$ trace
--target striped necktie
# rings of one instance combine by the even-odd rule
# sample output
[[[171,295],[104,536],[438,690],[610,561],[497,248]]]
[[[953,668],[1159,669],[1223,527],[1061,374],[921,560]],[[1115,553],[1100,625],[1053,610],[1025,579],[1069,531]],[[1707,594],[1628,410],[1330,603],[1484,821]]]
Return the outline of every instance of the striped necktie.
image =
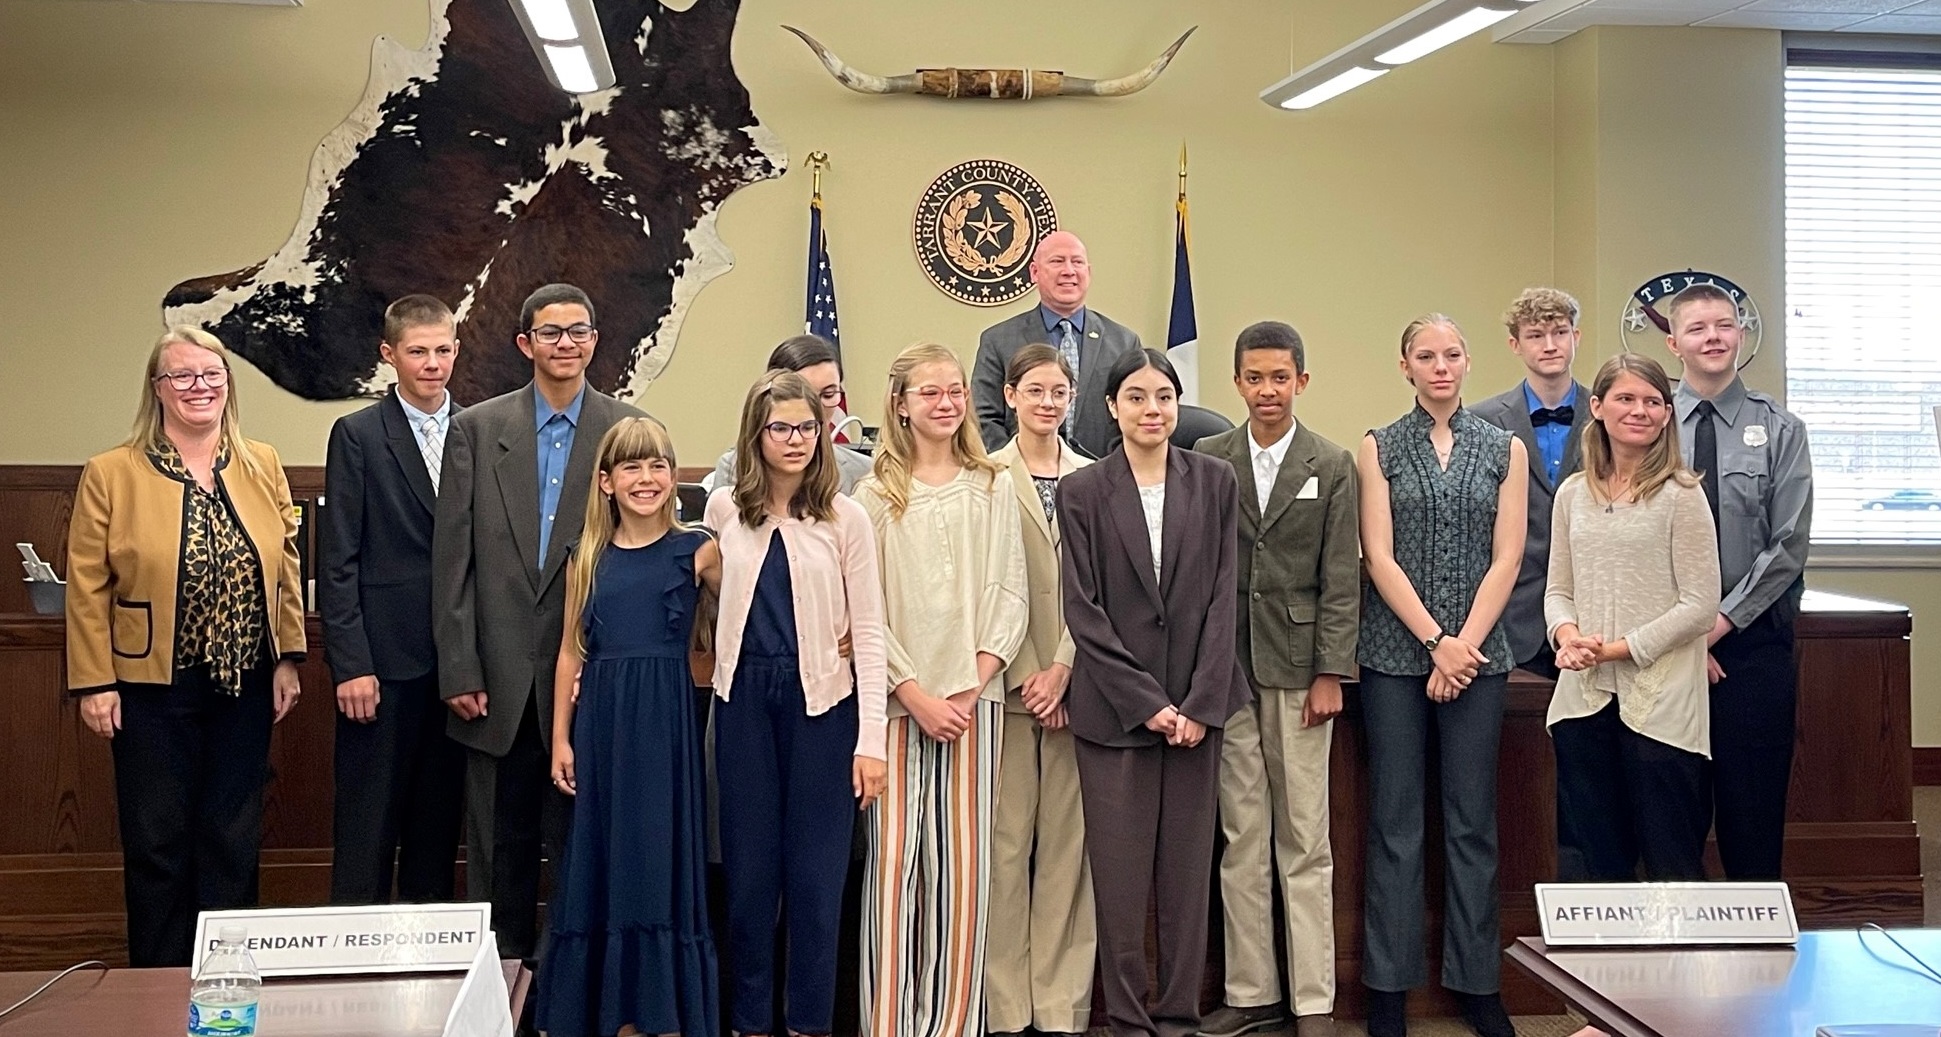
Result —
[[[438,492],[442,458],[443,436],[436,417],[428,416],[423,419],[422,428],[421,452],[434,493]]]
[[[1057,322],[1056,329],[1059,333],[1058,344],[1059,352],[1076,377],[1079,367],[1079,344],[1076,329],[1070,320],[1062,318]],[[1078,394],[1073,393],[1061,430],[1069,437],[1080,405]]]

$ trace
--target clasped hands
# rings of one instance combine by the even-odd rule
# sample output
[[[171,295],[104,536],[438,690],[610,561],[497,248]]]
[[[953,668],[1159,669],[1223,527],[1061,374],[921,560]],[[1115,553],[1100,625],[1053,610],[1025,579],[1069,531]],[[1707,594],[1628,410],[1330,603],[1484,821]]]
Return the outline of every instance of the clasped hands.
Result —
[[[1560,670],[1582,671],[1590,669],[1604,661],[1604,639],[1601,635],[1584,634],[1575,623],[1563,623],[1555,631],[1556,663]]]
[[[1147,729],[1165,736],[1169,745],[1188,748],[1196,747],[1204,739],[1207,729],[1205,725],[1179,712],[1175,706],[1168,705],[1146,721],[1144,725]]]
[[[1433,668],[1427,682],[1427,696],[1436,703],[1451,703],[1470,685],[1482,666],[1490,661],[1477,647],[1457,636],[1444,634],[1431,654]]]

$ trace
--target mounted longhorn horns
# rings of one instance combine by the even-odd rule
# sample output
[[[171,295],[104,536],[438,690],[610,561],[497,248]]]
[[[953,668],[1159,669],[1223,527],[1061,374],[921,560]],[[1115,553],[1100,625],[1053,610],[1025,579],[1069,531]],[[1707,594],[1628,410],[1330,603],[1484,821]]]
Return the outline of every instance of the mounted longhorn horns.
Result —
[[[1197,27],[1190,28],[1149,66],[1138,72],[1121,78],[1098,80],[1070,76],[1058,71],[1022,69],[920,69],[914,73],[890,77],[875,76],[852,68],[803,30],[784,25],[786,29],[804,41],[838,82],[856,92],[871,94],[914,94],[954,98],[969,97],[1029,100],[1036,97],[1063,96],[1121,97],[1138,92],[1156,80]]]

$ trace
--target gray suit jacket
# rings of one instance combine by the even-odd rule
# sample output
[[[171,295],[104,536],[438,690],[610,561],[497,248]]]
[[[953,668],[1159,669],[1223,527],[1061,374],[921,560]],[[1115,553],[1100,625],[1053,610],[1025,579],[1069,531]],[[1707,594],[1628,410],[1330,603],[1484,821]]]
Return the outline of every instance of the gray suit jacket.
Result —
[[[1103,402],[1106,373],[1117,358],[1126,352],[1143,348],[1137,334],[1088,307],[1085,330],[1080,340],[1080,362],[1073,403],[1077,408],[1070,440],[1090,458],[1101,458],[1119,442],[1120,435]],[[1017,350],[1029,344],[1050,342],[1037,306],[989,327],[981,334],[972,377],[973,401],[986,451],[996,452],[1017,434],[1015,416],[1005,405],[1003,393],[1006,372]]]
[[[1237,593],[1239,605],[1238,644],[1240,660],[1256,689],[1306,690],[1318,674],[1354,676],[1361,597],[1356,468],[1351,454],[1301,424],[1296,428],[1264,509],[1258,500],[1248,429],[1246,425],[1199,441],[1194,449],[1232,464],[1239,488]],[[1315,485],[1310,496],[1302,492],[1311,478]]]
[[[1236,538],[1238,495],[1231,468],[1213,458],[1174,448],[1168,454],[1161,542],[1161,575],[1155,579],[1150,540],[1138,487],[1123,450],[1061,479],[1057,502],[1064,618],[1077,653],[1067,697],[1071,733],[1095,745],[1124,748],[1163,745],[1164,739],[1143,724],[1168,705],[1210,728],[1220,728],[1251,696],[1236,653]]]
[[[498,757],[510,750],[528,700],[535,701],[542,738],[550,745],[553,680],[562,635],[565,585],[564,562],[579,539],[599,441],[618,420],[643,413],[589,387],[583,402],[546,557],[539,558],[539,502],[534,390],[531,384],[466,409],[454,417],[446,441],[435,520],[433,605],[441,694],[447,699],[483,689],[488,693],[487,715],[468,722],[452,715],[447,730],[455,741]]]
[[[1530,460],[1526,540],[1523,561],[1502,620],[1518,663],[1528,661],[1547,648],[1543,598],[1547,579],[1553,507],[1557,487],[1581,468],[1581,437],[1590,415],[1588,388],[1575,382],[1575,414],[1555,484],[1549,479],[1534,433],[1524,393],[1524,383],[1520,380],[1515,386],[1470,408],[1477,417],[1513,433],[1524,445]]]

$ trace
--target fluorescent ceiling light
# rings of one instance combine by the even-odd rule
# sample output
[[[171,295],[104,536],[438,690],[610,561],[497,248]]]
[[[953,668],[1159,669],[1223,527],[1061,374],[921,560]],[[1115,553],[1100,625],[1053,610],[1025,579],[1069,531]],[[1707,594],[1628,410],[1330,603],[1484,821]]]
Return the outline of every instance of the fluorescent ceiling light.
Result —
[[[1408,63],[1488,27],[1514,14],[1515,10],[1498,10],[1487,8],[1475,8],[1400,45],[1376,55],[1375,60],[1388,65],[1400,65]]]
[[[598,81],[594,74],[585,48],[579,45],[561,46],[546,44],[544,49],[555,79],[562,89],[575,94],[591,93],[599,89]]]
[[[563,42],[579,40],[581,34],[565,0],[520,0],[533,31],[540,39]]]
[[[1291,110],[1302,110],[1310,108],[1357,87],[1387,74],[1390,70],[1353,67],[1282,102],[1279,107]]]

